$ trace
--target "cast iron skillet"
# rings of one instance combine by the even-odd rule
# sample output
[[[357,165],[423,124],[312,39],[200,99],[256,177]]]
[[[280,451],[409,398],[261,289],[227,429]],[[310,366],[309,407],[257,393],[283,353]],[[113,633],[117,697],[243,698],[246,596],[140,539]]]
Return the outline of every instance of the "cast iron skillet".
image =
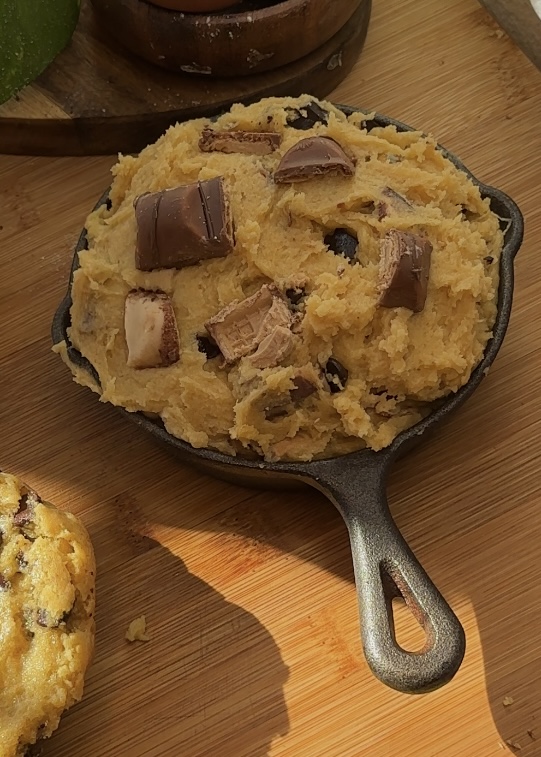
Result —
[[[501,191],[478,182],[457,158],[444,149],[439,149],[479,186],[483,196],[490,198],[491,208],[502,220],[505,242],[501,258],[497,319],[483,358],[472,374],[467,384],[448,398],[426,418],[400,434],[390,446],[378,452],[363,449],[340,457],[309,462],[275,463],[237,458],[208,449],[197,449],[169,434],[161,423],[140,413],[121,412],[138,426],[166,445],[180,460],[214,476],[246,485],[273,487],[303,482],[323,492],[339,510],[349,531],[360,611],[364,653],[372,672],[385,684],[405,693],[424,693],[447,683],[458,670],[465,652],[465,636],[459,621],[415,557],[394,523],[387,504],[386,483],[393,462],[417,443],[473,394],[496,357],[508,326],[513,295],[513,260],[522,242],[523,222],[521,212],[513,200]],[[395,638],[391,604],[394,596],[402,596],[426,632],[426,646],[418,653],[407,652],[398,645]],[[78,267],[78,252],[88,246],[84,229],[76,247],[67,294],[56,312],[52,326],[52,339],[55,344],[65,340],[68,346],[68,356],[75,365],[87,370],[97,379],[96,373],[88,361],[70,345],[67,330],[70,324],[71,288],[73,273]],[[366,123],[367,127],[394,125],[399,131],[412,131],[411,127],[386,117],[377,115]],[[348,115],[356,109],[338,106]],[[99,202],[97,207],[107,202],[107,192]]]

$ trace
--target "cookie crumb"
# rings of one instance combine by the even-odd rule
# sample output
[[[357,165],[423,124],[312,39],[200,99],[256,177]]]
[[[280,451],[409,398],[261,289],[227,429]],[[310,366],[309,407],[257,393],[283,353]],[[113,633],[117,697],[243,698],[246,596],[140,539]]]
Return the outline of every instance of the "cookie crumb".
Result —
[[[150,638],[146,632],[146,619],[145,614],[131,621],[125,635],[125,639],[130,642],[139,641],[149,641]]]
[[[505,696],[502,701],[503,706],[506,707],[510,706],[515,703],[513,697],[509,696]]]

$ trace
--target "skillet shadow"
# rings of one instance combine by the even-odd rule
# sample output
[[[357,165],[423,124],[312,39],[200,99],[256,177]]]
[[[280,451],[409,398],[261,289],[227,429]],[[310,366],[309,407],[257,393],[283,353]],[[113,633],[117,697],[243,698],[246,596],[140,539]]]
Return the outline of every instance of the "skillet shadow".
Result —
[[[87,675],[84,699],[63,716],[59,730],[40,745],[42,757],[79,757],[112,756],[149,757],[180,753],[189,757],[208,757],[219,754],[228,757],[267,757],[273,738],[287,733],[289,725],[283,690],[288,672],[273,637],[253,615],[228,601],[204,581],[189,573],[182,561],[152,539],[130,532],[113,555],[98,546],[97,633],[95,659]],[[145,612],[151,641],[129,643],[123,638],[130,622]],[[132,551],[132,558],[126,561],[126,549]],[[152,675],[152,691],[146,683]]]
[[[535,502],[535,490],[525,489],[519,497],[514,483],[529,467],[535,471],[535,448],[512,454],[513,440],[508,437],[513,410],[494,411],[485,401],[490,398],[492,379],[487,379],[476,393],[477,403],[469,402],[426,441],[395,464],[389,487],[389,498],[396,523],[428,573],[463,622],[473,651],[480,641],[488,705],[501,740],[501,754],[519,752],[524,757],[538,757],[541,753],[541,662],[540,647],[541,610],[535,578],[532,581],[531,550],[525,554],[524,544],[541,543],[541,524],[519,516]],[[194,527],[232,535],[240,546],[252,540],[311,562],[349,582],[354,580],[346,528],[333,506],[319,492],[306,487],[280,492],[236,488],[235,502]],[[189,527],[190,514],[182,507],[167,506],[153,513],[152,519],[179,527]],[[397,626],[411,636],[419,630],[406,609],[397,607]],[[512,396],[518,392],[511,379],[507,387],[498,386],[499,402],[512,408]],[[479,660],[479,651],[474,662],[467,653],[461,672],[466,675]],[[483,478],[483,489],[475,489],[476,475],[489,469],[491,479]],[[178,475],[184,479],[187,472],[183,465]],[[506,552],[514,556],[514,560],[501,559]],[[222,490],[232,485],[220,482]],[[519,430],[515,442],[520,445]]]

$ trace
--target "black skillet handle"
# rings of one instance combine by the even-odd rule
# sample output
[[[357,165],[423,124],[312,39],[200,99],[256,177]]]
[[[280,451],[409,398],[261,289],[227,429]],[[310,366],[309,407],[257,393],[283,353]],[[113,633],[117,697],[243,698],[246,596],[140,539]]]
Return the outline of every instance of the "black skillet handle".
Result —
[[[381,462],[381,457],[375,457],[345,466],[345,458],[312,463],[314,484],[328,496],[341,513],[349,530],[360,611],[362,640],[366,659],[375,676],[386,685],[406,693],[424,693],[435,689],[449,681],[458,670],[465,652],[465,635],[459,621],[412,552],[394,523],[387,504],[386,489],[387,470],[391,461]],[[426,644],[420,652],[409,652],[399,646],[395,637],[392,610],[392,598],[401,595],[426,633]]]

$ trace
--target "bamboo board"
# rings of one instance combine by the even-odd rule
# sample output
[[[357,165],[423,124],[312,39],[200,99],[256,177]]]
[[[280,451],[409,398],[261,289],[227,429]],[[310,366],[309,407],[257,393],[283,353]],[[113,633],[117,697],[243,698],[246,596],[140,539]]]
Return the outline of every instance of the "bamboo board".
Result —
[[[0,467],[17,473],[46,498],[80,514],[91,531],[99,563],[97,647],[83,702],[66,715],[58,732],[43,747],[43,757],[494,757],[514,753],[506,741],[520,745],[519,757],[541,755],[541,558],[540,406],[541,188],[537,155],[541,154],[541,75],[475,0],[419,1],[377,0],[362,62],[334,93],[335,101],[373,108],[434,133],[483,180],[501,187],[516,199],[526,216],[526,239],[518,257],[514,312],[506,341],[489,376],[469,404],[432,439],[397,465],[389,488],[393,512],[407,539],[464,624],[468,645],[464,665],[449,686],[422,698],[409,697],[386,689],[372,678],[362,657],[347,534],[337,513],[320,495],[307,489],[289,493],[256,492],[213,480],[176,463],[95,396],[72,383],[64,365],[50,352],[49,323],[65,288],[73,247],[86,213],[108,183],[112,158],[0,158],[0,387]],[[123,637],[130,620],[145,613],[151,641],[129,646]],[[406,615],[399,613],[399,637],[410,646],[419,641]]]

